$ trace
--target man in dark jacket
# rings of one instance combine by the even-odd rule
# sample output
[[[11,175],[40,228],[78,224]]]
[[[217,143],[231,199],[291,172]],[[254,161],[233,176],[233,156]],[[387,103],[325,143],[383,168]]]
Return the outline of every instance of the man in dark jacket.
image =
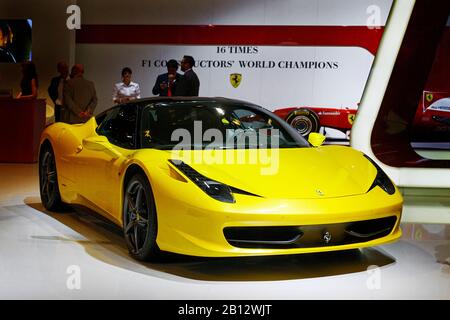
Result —
[[[166,96],[173,96],[175,92],[175,88],[182,74],[177,73],[178,67],[179,65],[177,61],[172,59],[167,62],[167,73],[161,74],[157,77],[155,84],[152,91],[153,95]]]
[[[69,79],[68,76],[69,70],[68,65],[64,62],[59,62],[57,65],[57,69],[59,76],[52,78],[48,91],[49,96],[54,104],[54,108],[55,122],[61,121],[61,110],[63,103],[63,90],[65,82]]]
[[[185,55],[181,62],[181,70],[185,73],[180,79],[176,87],[175,94],[177,96],[198,96],[199,92],[200,82],[198,77],[192,69],[195,63],[194,57]]]

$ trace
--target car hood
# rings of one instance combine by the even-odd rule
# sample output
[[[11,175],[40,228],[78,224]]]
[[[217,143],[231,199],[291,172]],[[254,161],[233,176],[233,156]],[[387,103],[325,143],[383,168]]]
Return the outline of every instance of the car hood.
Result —
[[[207,151],[182,151],[175,156],[172,152],[167,159],[180,159],[204,176],[230,186],[262,197],[286,199],[318,199],[348,196],[363,194],[367,192],[375,179],[377,172],[376,168],[364,157],[362,153],[349,147],[335,146],[325,146],[317,148],[288,148],[282,149],[260,150],[259,157],[257,152],[253,159],[251,153],[258,150],[217,150],[207,156]]]

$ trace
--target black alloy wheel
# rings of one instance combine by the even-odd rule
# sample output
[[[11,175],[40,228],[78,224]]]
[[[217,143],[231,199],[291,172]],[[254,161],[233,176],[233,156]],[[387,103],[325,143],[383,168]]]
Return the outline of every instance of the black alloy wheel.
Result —
[[[41,200],[43,205],[47,210],[54,211],[60,210],[62,208],[62,204],[59,190],[58,181],[55,158],[53,150],[50,145],[44,145],[41,150],[39,160],[39,172],[40,194]]]
[[[128,182],[125,189],[123,209],[123,227],[124,235],[130,255],[137,260],[146,261],[154,260],[158,257],[159,249],[156,242],[157,230],[157,225],[156,210],[152,191],[147,179],[141,174],[136,174]]]

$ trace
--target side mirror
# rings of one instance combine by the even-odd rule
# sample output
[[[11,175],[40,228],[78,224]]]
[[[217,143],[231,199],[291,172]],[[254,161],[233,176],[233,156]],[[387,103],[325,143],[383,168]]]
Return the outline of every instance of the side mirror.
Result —
[[[102,151],[106,153],[115,159],[121,156],[121,154],[112,147],[110,145],[108,139],[104,136],[91,136],[93,137],[84,138],[83,141],[83,145],[86,149],[96,151]]]
[[[310,133],[308,138],[308,142],[315,147],[318,147],[322,145],[326,138],[325,136],[319,133],[311,132],[313,133]]]

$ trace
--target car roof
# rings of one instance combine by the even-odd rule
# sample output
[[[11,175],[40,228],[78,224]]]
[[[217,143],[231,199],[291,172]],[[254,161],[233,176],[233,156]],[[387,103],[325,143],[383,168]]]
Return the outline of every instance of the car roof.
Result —
[[[151,97],[131,100],[131,101],[120,104],[115,105],[110,107],[96,115],[96,117],[103,115],[111,110],[125,105],[134,104],[141,106],[147,103],[152,103],[175,102],[213,102],[225,104],[242,104],[251,107],[264,110],[270,112],[262,107],[253,103],[246,101],[236,99],[232,99],[223,97],[201,97],[197,96],[193,97],[183,97],[179,96],[175,97],[165,97],[157,96],[155,97]]]
[[[154,102],[198,102],[202,101],[207,102],[232,103],[242,103],[250,105],[256,105],[253,103],[236,99],[232,99],[223,97],[197,97],[199,96],[191,97],[161,97],[159,96],[157,97],[142,98],[140,99],[132,100],[131,103]]]

